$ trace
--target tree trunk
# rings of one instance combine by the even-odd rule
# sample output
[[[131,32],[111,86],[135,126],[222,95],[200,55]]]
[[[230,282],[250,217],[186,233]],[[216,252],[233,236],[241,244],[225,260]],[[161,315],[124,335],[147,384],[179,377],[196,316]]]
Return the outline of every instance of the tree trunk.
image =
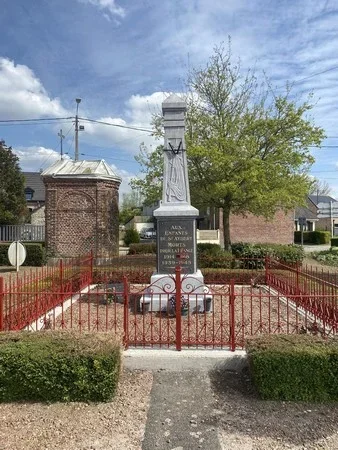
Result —
[[[230,209],[228,208],[223,208],[223,228],[224,246],[224,250],[229,251],[231,251],[230,229]]]

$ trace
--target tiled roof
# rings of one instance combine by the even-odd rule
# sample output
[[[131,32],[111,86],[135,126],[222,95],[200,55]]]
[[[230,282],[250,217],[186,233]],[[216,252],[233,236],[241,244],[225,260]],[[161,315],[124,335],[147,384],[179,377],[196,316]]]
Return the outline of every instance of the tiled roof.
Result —
[[[23,172],[23,174],[25,178],[25,188],[31,188],[33,191],[33,195],[32,200],[35,201],[45,201],[45,187],[40,172]]]
[[[310,200],[316,205],[319,203],[325,203],[336,202],[337,200],[330,196],[326,195],[320,195],[312,194],[310,195],[309,196]]]
[[[304,206],[305,207],[297,207],[295,210],[295,219],[297,219],[300,217],[304,217],[309,220],[318,220],[316,214],[314,213],[308,208]]]

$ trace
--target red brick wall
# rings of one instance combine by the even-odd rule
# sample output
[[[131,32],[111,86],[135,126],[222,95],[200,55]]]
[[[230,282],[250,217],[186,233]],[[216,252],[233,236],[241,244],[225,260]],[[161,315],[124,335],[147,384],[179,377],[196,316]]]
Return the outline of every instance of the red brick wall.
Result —
[[[244,217],[240,215],[231,215],[230,220],[230,228],[231,242],[267,243],[290,244],[294,242],[294,212],[292,211],[286,214],[279,210],[275,215],[273,219],[268,221],[264,218],[260,216],[255,216],[251,214],[248,214]]]
[[[104,256],[118,253],[118,195],[119,183],[108,180],[85,179],[86,180],[45,177],[44,181],[46,188],[46,239],[47,251],[56,256],[77,256],[93,250],[95,254]]]

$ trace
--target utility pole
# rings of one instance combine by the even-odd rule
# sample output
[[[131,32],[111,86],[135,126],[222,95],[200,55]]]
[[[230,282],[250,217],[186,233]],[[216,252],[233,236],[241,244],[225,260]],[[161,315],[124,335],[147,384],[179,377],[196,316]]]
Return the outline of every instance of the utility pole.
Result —
[[[76,98],[77,108],[76,110],[75,123],[75,161],[78,161],[79,157],[78,138],[79,127],[78,118],[78,113],[79,103],[81,102],[81,98]]]
[[[60,129],[60,133],[59,131],[58,135],[60,138],[60,150],[61,160],[63,160],[63,140],[65,137],[62,133],[62,129]]]

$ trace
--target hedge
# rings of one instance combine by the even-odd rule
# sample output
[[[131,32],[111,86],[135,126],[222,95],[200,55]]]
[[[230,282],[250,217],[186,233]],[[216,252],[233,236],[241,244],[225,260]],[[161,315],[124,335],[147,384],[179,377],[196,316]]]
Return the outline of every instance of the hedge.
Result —
[[[331,238],[331,247],[338,247],[338,237],[333,237],[335,238]]]
[[[328,244],[330,241],[331,233],[328,231],[304,231],[303,234],[303,243],[306,244],[314,244],[318,245],[323,244]],[[302,243],[301,242],[301,231],[295,231],[294,234],[294,242],[298,244]]]
[[[156,243],[152,242],[153,243],[136,243],[130,244],[128,254],[132,255],[135,254],[156,254]]]
[[[121,358],[121,351],[119,345],[111,333],[87,333],[56,331],[41,331],[37,332],[12,332],[0,333],[0,402],[21,401],[43,401],[47,402],[66,401],[110,401],[114,396],[117,386],[120,372]]]
[[[268,256],[274,257],[287,264],[292,264],[303,261],[305,255],[304,250],[301,246],[292,244],[288,245],[274,244],[254,244],[242,242],[238,243],[232,244],[232,252],[236,258],[244,258],[248,261],[243,263],[249,265],[249,269],[255,266],[254,261],[249,260],[262,259]],[[256,264],[257,268],[263,268],[263,262],[260,264]]]
[[[338,342],[337,338],[325,340],[320,337],[308,335],[264,335],[246,339],[246,346],[252,378],[260,396],[265,399],[303,401],[338,401]]]
[[[45,263],[46,259],[45,248],[41,243],[23,243],[26,249],[27,255],[24,263],[22,264],[25,266],[41,266]],[[8,258],[8,249],[10,245],[9,243],[0,243],[0,266],[6,266],[10,265]]]

